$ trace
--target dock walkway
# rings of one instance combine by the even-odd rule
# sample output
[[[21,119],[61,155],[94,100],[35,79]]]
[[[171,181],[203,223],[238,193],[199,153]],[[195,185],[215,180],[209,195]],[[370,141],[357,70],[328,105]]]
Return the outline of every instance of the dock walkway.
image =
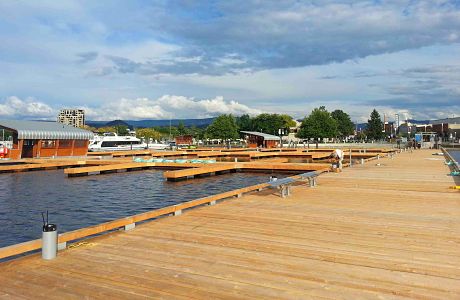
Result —
[[[54,261],[42,261],[39,255],[32,255],[0,264],[0,298],[37,299],[170,299],[432,299],[460,299],[460,194],[448,188],[453,182],[441,157],[433,157],[434,150],[419,150],[412,153],[401,153],[393,159],[386,158],[345,169],[342,173],[330,173],[320,176],[318,187],[294,186],[292,196],[284,199],[266,190],[210,206],[197,208],[175,217],[168,217],[145,223],[128,232],[118,231],[91,239],[79,246],[60,252]]]

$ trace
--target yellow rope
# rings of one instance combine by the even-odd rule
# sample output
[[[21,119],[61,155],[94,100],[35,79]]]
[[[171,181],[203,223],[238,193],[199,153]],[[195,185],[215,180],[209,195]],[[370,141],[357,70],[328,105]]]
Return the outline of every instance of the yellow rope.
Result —
[[[84,242],[80,242],[72,244],[67,247],[69,249],[71,249],[83,246],[91,247],[96,245],[96,243],[86,242],[82,241]]]

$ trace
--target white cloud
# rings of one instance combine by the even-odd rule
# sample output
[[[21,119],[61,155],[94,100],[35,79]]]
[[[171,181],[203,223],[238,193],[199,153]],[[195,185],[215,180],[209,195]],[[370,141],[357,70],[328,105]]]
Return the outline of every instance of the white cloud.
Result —
[[[85,109],[87,120],[99,120],[132,119],[136,120],[143,119],[195,118],[200,118],[213,117],[222,114],[232,114],[236,115],[247,114],[253,115],[262,112],[232,100],[227,102],[223,97],[217,97],[213,99],[207,99],[197,100],[183,96],[165,95],[157,99],[141,98],[132,99],[124,98],[109,103],[105,103],[98,107],[85,106],[79,107]],[[57,111],[64,107],[57,107],[53,108],[42,102],[29,98],[22,100],[14,95],[6,99],[2,104],[0,101],[0,116],[15,119],[34,118],[53,119],[57,116]]]
[[[22,100],[16,96],[12,96],[5,99],[4,103],[0,103],[0,117],[13,117],[17,116],[21,117],[27,117],[46,118],[54,114],[55,114],[55,110],[48,105],[42,102],[38,101],[33,98],[27,98],[26,100]]]
[[[189,98],[181,96],[166,95],[158,98],[158,103],[167,110],[176,112],[176,114],[193,115],[199,118],[216,116],[220,114],[235,114],[233,115],[249,114],[253,115],[261,112],[260,110],[254,109],[235,101],[225,101],[223,97],[219,96],[213,99],[196,100],[193,98]]]
[[[153,1],[147,5],[137,1],[117,1],[100,3],[96,1],[0,1],[0,117],[29,118],[54,118],[59,107],[86,106],[91,118],[131,118],[204,117],[226,112],[237,114],[255,112],[248,105],[272,112],[283,112],[302,117],[314,107],[325,105],[330,109],[345,107],[357,119],[366,119],[373,107],[398,111],[405,109],[417,112],[424,118],[434,115],[433,110],[455,111],[458,115],[459,69],[450,72],[438,71],[408,73],[403,70],[437,65],[457,65],[460,48],[460,8],[457,1],[376,1],[370,0],[282,1],[235,0],[212,3],[189,1]],[[41,101],[22,98],[22,108],[5,100],[9,95],[33,95]],[[199,100],[175,96],[161,97],[170,94],[200,96]],[[222,95],[227,99],[236,99],[240,102],[219,100],[215,95]],[[149,99],[139,98],[148,94]]]

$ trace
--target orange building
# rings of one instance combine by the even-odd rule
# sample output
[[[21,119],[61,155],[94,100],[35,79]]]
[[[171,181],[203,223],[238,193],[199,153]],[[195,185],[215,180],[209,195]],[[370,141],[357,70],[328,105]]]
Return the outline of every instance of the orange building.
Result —
[[[55,122],[37,121],[1,120],[0,123],[0,129],[4,130],[12,136],[12,148],[8,150],[7,158],[15,159],[60,156],[83,156],[87,154],[89,140],[93,137],[93,133],[89,131]]]
[[[193,143],[193,136],[191,135],[181,135],[183,136],[179,136],[175,137],[176,146],[177,145],[192,145]]]
[[[280,143],[280,137],[273,135],[268,134],[259,132],[245,131],[241,131],[245,136],[245,140],[247,141],[248,145],[248,147],[253,148],[259,147],[268,148],[272,148],[279,147]]]

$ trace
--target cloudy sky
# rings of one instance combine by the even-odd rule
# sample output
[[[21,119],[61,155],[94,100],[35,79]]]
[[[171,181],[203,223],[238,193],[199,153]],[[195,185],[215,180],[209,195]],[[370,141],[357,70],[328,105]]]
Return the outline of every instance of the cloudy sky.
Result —
[[[334,1],[330,0],[302,1],[237,0],[227,1],[33,1],[0,1],[0,118],[53,119],[60,108],[82,107],[87,110],[88,118],[94,120],[135,119],[200,118],[226,113],[235,114],[269,112],[288,113],[300,119],[316,107],[324,104],[329,110],[343,109],[357,121],[366,120],[373,107],[393,117],[396,112],[417,118],[435,118],[460,115],[460,1],[401,1]]]

